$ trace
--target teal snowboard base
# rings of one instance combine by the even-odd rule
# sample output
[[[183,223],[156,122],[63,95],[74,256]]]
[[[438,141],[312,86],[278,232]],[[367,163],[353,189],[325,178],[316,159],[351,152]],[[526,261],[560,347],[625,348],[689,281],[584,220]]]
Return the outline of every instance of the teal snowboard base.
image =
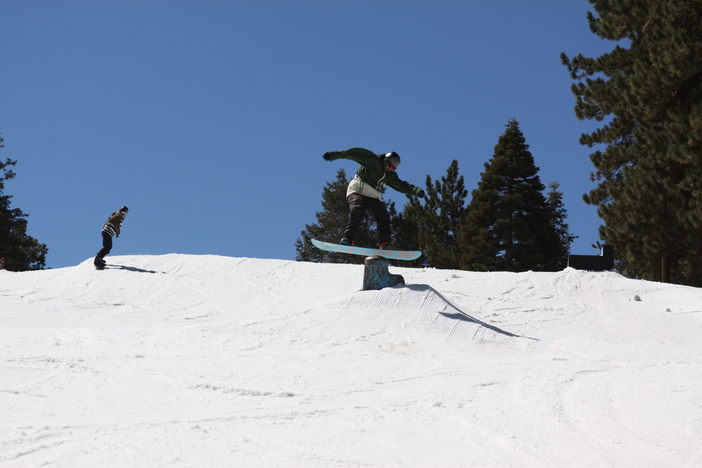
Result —
[[[341,253],[364,256],[381,256],[388,259],[409,261],[414,260],[420,257],[422,253],[421,251],[389,250],[377,249],[364,247],[344,245],[320,241],[315,239],[311,239],[312,244],[316,247],[322,250]]]

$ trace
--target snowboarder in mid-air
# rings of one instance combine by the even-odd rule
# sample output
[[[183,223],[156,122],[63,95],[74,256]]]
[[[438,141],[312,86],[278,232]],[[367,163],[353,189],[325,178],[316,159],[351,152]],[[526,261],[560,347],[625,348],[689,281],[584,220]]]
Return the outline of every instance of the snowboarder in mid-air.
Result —
[[[101,232],[103,243],[103,248],[99,251],[94,260],[94,264],[97,269],[104,269],[106,264],[104,257],[111,251],[113,242],[112,239],[113,236],[119,237],[121,229],[121,225],[129,210],[127,206],[122,206],[121,208],[110,215],[107,221],[104,225]]]
[[[385,205],[381,200],[381,193],[386,184],[399,192],[418,197],[424,197],[424,191],[418,187],[401,180],[397,175],[396,171],[400,163],[400,156],[394,152],[382,154],[376,154],[364,148],[352,148],[345,151],[338,151],[326,152],[322,158],[328,161],[340,159],[348,159],[357,162],[360,166],[347,188],[347,200],[350,209],[349,220],[339,244],[344,245],[353,245],[356,231],[362,223],[367,209],[372,211],[378,227],[379,235],[379,249],[395,250],[390,244],[391,236],[390,219]]]

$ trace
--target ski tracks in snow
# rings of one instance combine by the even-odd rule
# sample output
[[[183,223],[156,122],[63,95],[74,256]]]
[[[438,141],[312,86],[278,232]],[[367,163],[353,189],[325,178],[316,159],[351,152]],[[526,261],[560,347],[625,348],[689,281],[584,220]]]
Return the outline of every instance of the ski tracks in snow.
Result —
[[[554,273],[483,273],[397,268],[409,284],[379,291],[360,291],[363,267],[210,256],[113,257],[122,267],[96,272],[88,262],[73,268],[17,275],[3,274],[0,286],[0,404],[4,409],[0,430],[0,466],[104,466],[117,461],[123,466],[307,465],[312,466],[547,466],[693,466],[702,456],[696,442],[702,435],[702,357],[699,349],[701,296],[697,290],[626,280],[613,273],[589,273],[570,270]]]

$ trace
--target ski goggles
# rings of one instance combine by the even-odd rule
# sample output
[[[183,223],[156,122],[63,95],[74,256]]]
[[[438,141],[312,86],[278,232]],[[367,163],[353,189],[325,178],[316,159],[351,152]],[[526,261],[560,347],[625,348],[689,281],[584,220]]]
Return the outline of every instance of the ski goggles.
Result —
[[[391,170],[397,170],[397,169],[399,166],[399,161],[396,160],[398,159],[393,158],[389,158],[385,160],[385,164],[390,167],[393,169]]]

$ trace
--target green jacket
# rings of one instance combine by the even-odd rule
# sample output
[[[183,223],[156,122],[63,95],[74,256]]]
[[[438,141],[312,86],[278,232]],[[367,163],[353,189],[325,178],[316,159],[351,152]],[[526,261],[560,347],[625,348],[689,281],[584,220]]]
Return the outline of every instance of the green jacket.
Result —
[[[377,155],[369,150],[362,148],[352,148],[345,151],[337,151],[327,153],[329,160],[348,159],[357,162],[360,166],[355,176],[381,193],[385,185],[389,186],[399,192],[415,196],[419,194],[420,188],[400,179],[395,171],[385,171],[384,166],[384,154]]]

